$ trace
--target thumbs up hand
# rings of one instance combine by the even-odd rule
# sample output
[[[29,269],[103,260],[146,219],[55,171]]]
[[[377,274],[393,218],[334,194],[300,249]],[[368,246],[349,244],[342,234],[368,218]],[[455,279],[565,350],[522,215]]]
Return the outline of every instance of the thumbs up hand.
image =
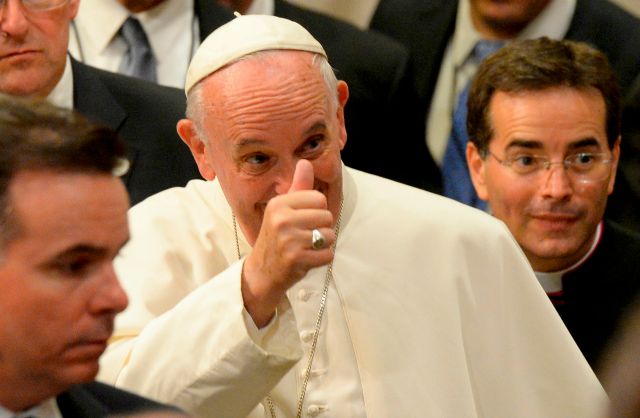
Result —
[[[313,190],[314,180],[314,176],[313,165],[307,160],[299,160],[296,166],[293,177],[291,185],[289,189],[289,193],[306,190]]]
[[[241,288],[245,307],[258,327],[266,325],[274,315],[276,307],[280,302],[288,289],[305,276],[310,269],[330,263],[333,259],[332,245],[335,240],[335,233],[333,229],[333,216],[327,207],[327,200],[325,195],[313,189],[314,183],[313,165],[308,160],[298,160],[288,193],[273,197],[267,204],[259,233],[252,251],[246,259],[243,267]],[[316,249],[312,247],[312,229],[318,229],[325,238],[324,248]]]

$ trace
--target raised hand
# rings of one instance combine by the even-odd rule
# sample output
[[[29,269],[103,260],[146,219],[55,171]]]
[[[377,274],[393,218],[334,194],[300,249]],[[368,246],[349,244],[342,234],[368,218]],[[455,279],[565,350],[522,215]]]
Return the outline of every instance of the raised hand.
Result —
[[[328,209],[325,195],[313,189],[314,175],[312,164],[306,160],[300,160],[297,164],[289,191],[270,200],[266,207],[260,231],[252,251],[245,261],[242,276],[242,293],[245,307],[258,327],[266,325],[273,316],[276,308],[288,289],[307,274],[310,269],[331,263],[333,256],[332,245],[335,240],[335,233],[333,229],[333,215]],[[312,229],[318,229],[325,238],[324,248],[312,249]]]

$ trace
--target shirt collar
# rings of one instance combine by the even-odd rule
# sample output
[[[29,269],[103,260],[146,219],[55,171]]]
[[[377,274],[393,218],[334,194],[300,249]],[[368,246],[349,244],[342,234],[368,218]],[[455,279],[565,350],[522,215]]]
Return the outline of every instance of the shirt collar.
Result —
[[[521,32],[516,39],[532,39],[544,36],[554,39],[563,39],[568,31],[576,6],[576,0],[551,0],[544,10],[531,22]],[[454,63],[455,67],[458,68],[465,64],[477,42],[482,39],[480,35],[475,29],[472,23],[470,13],[470,0],[461,0],[458,4],[456,23],[454,35],[452,42]]]
[[[40,404],[25,411],[17,413],[0,406],[0,418],[11,418],[15,417],[19,418],[24,417],[51,418],[63,418],[56,401],[55,398],[49,398]]]
[[[246,14],[253,15],[274,15],[275,9],[275,4],[274,0],[254,0],[248,9]]]
[[[117,34],[121,26],[129,15],[128,10],[117,1],[93,0],[81,0],[78,15],[83,17],[83,21],[91,22],[91,29],[81,35],[84,43],[95,45],[96,50],[103,52]]]
[[[73,100],[73,77],[70,58],[67,54],[64,72],[61,78],[48,96],[47,101],[52,104],[67,109],[73,109],[74,105]]]
[[[95,0],[82,0],[80,4],[80,10],[78,14],[82,16],[83,22],[90,22],[91,30],[81,33],[82,38],[87,40],[87,44],[95,45],[96,50],[102,54],[117,34],[125,20],[130,16],[136,17],[140,22],[147,35],[156,60],[160,63],[164,57],[170,57],[173,41],[187,27],[192,29],[194,20],[194,0],[167,0],[148,10],[137,14],[132,14],[117,1]]]
[[[175,59],[172,52],[174,40],[182,34],[186,27],[193,31],[194,13],[194,0],[166,0],[150,10],[133,15],[139,19],[148,37],[156,59],[160,63],[165,59]]]
[[[576,5],[576,0],[552,0],[547,6],[519,35],[516,39],[533,39],[545,36],[550,38],[559,40],[564,38],[567,33],[573,17]]]
[[[452,42],[453,48],[453,57],[455,69],[461,67],[469,57],[475,45],[481,38],[479,33],[474,28],[471,20],[469,0],[461,0],[458,4],[456,23],[454,34]]]

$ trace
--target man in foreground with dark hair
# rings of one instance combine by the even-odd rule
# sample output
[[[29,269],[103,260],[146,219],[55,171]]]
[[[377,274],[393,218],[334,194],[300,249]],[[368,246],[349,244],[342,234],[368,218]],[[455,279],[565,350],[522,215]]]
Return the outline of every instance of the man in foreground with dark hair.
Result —
[[[582,43],[542,39],[518,42],[505,47],[482,63],[469,93],[467,125],[471,140],[467,148],[467,161],[478,196],[488,202],[493,215],[505,222],[528,258],[540,283],[550,297],[561,317],[588,361],[598,371],[603,351],[621,316],[640,289],[639,272],[640,237],[615,223],[603,220],[608,195],[612,193],[620,154],[620,92],[614,72],[602,53]]]
[[[113,269],[113,259],[129,237],[126,213],[129,205],[126,190],[114,172],[121,170],[125,155],[123,144],[112,131],[92,124],[71,111],[59,109],[40,102],[18,102],[2,97],[0,101],[0,249],[0,395],[0,414],[46,417],[103,417],[111,414],[153,410],[172,411],[172,409],[137,396],[93,381],[98,371],[98,361],[112,333],[114,316],[127,306],[127,297],[119,284]]]

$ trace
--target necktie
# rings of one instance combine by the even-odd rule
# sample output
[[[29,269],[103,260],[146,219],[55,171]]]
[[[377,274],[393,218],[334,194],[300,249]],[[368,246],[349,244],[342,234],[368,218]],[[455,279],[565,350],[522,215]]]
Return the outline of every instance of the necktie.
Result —
[[[152,51],[147,37],[139,21],[135,18],[130,16],[125,21],[119,31],[120,35],[127,45],[127,51],[121,64],[118,72],[124,74],[144,79],[153,82],[157,82],[156,71],[156,61]]]
[[[449,197],[466,204],[483,210],[487,210],[487,203],[478,198],[472,183],[466,161],[466,148],[468,140],[468,135],[466,127],[467,111],[467,101],[471,80],[459,96],[453,117],[451,134],[448,141],[443,161],[442,170],[444,194]],[[472,55],[479,64],[489,55],[505,44],[501,41],[480,40],[475,46]]]

